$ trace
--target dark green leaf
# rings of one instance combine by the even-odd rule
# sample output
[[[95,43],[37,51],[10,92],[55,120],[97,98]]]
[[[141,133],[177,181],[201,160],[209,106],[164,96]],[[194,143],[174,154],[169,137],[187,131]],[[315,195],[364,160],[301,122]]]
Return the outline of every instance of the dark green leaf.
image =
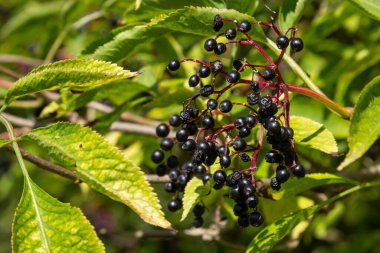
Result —
[[[279,14],[279,22],[282,32],[286,32],[287,29],[296,26],[296,25],[300,19],[302,17],[304,8],[309,2],[309,0],[284,0],[284,1],[281,6]]]
[[[380,20],[380,2],[377,0],[351,0],[349,1],[362,10],[362,12],[371,18],[375,19],[376,20]]]

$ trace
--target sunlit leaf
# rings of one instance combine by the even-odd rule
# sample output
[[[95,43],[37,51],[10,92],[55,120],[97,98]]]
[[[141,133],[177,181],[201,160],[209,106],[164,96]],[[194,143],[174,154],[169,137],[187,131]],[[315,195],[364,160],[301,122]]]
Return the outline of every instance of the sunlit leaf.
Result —
[[[374,19],[379,20],[380,20],[380,2],[377,0],[350,0],[351,3],[358,7],[368,16]]]
[[[304,7],[308,4],[309,0],[285,0],[282,4],[280,9],[279,16],[279,23],[282,30],[282,32],[286,32],[287,29],[296,26],[296,25],[303,14]]]
[[[190,212],[197,203],[201,197],[207,194],[210,190],[210,189],[209,185],[204,185],[202,179],[200,179],[196,177],[194,177],[194,178],[190,180],[185,189],[185,191],[183,199],[183,211],[181,219],[182,222],[187,217]]]

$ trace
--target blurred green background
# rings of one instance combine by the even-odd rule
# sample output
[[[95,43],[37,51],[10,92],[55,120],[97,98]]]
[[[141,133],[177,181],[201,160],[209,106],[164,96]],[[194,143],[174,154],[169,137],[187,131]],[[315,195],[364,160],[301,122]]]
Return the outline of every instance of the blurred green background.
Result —
[[[0,0],[0,68],[0,79],[12,82],[29,72],[33,65],[10,61],[9,54],[31,58],[37,64],[42,63],[57,38],[63,38],[54,60],[78,57],[85,48],[97,46],[115,29],[145,24],[155,17],[190,5],[235,9],[253,16],[258,20],[269,22],[272,14],[267,7],[277,12],[284,1],[255,1],[217,0],[175,1],[169,0],[115,1],[84,0],[58,1]],[[349,1],[329,0],[313,1],[307,1],[297,28],[306,48],[293,56],[321,90],[337,103],[350,107],[354,105],[362,88],[380,72],[380,23],[368,17]],[[31,176],[36,183],[59,200],[80,207],[93,224],[109,252],[243,252],[258,230],[253,228],[245,229],[239,228],[231,215],[231,203],[226,199],[222,204],[221,216],[225,218],[219,240],[207,241],[198,236],[185,235],[184,229],[190,228],[191,218],[179,224],[180,214],[166,214],[181,232],[175,236],[146,224],[128,208],[88,189],[85,185],[75,185],[70,181],[37,168],[33,164],[27,163]],[[128,110],[143,117],[165,122],[169,115],[179,111],[183,100],[193,94],[185,84],[193,69],[189,67],[174,75],[165,71],[167,60],[187,57],[212,60],[216,57],[204,54],[203,43],[207,37],[179,32],[174,32],[158,36],[148,37],[136,47],[127,49],[125,61],[117,62],[127,69],[144,72],[133,80],[145,86],[146,101],[129,106]],[[378,207],[380,190],[371,189],[356,193],[324,209],[313,218],[298,225],[291,234],[271,251],[275,252],[380,252],[380,214]],[[22,175],[14,156],[3,149],[0,156],[0,253],[10,253],[11,226],[14,212],[21,195],[23,180]],[[349,122],[334,114],[319,103],[300,95],[293,95],[291,105],[291,114],[310,118],[324,124],[334,135],[338,142],[340,154],[346,153]],[[117,145],[147,173],[154,173],[154,166],[149,159],[150,153],[159,143],[158,138],[124,134],[104,131],[108,139]],[[263,199],[260,205],[268,224],[276,218],[308,205],[314,201],[341,191],[342,187],[324,186],[313,190],[300,197],[275,202]],[[344,156],[333,157],[314,150],[298,147],[298,153],[309,172],[334,172]],[[351,172],[377,165],[380,159],[380,143],[378,140],[365,156],[346,169]],[[258,64],[264,60],[253,50],[232,47],[222,58],[224,64],[229,64],[236,58],[246,58]],[[47,102],[34,108],[16,107],[10,108],[9,112],[30,119],[38,115]],[[301,81],[284,62],[281,67],[287,83],[303,85]],[[127,100],[109,91],[107,98],[114,106],[122,105]],[[99,14],[97,18],[84,25],[68,28],[86,15]],[[162,184],[153,184],[164,206],[170,195],[164,192]],[[210,201],[210,210],[205,217],[207,227],[212,222],[215,207],[216,197]],[[262,164],[259,172],[262,177],[269,177],[274,170]],[[45,158],[43,152],[33,145],[25,145],[22,147]],[[6,89],[0,86],[0,98],[4,96]],[[273,39],[275,35],[269,32],[267,36]]]

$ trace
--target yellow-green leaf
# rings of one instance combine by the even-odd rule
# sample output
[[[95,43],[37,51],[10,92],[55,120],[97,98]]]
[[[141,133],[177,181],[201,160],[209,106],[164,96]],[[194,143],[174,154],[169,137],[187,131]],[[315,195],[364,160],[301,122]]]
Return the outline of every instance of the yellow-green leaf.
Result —
[[[310,119],[304,117],[296,116],[291,116],[290,121],[290,125],[294,131],[294,139],[296,143],[305,146],[322,151],[329,154],[336,154],[338,151],[337,143],[332,133],[321,124]]]
[[[341,170],[362,156],[380,136],[380,75],[371,81],[363,90],[360,95],[357,103],[355,107],[351,122],[348,139],[349,151],[344,161],[339,165],[338,170]]]
[[[47,90],[56,90],[66,88],[70,88],[77,91],[83,91],[93,87],[105,84],[118,80],[129,78],[137,75],[137,72],[131,72],[120,67],[115,64],[108,62],[87,59],[87,60],[72,59],[55,62],[51,64],[43,65],[36,68],[27,75],[16,81],[12,87],[8,91],[5,98],[5,105],[9,105],[13,101],[23,96],[30,94]]]
[[[297,23],[302,16],[303,12],[305,6],[308,5],[309,0],[285,0],[282,4],[280,9],[279,16],[279,22],[282,32],[286,32],[287,29],[296,26]]]
[[[119,201],[127,205],[141,217],[145,221],[151,224],[165,228],[170,228],[170,224],[164,217],[158,198],[144,176],[139,167],[123,156],[121,152],[107,142],[100,135],[88,128],[76,124],[66,123],[58,123],[46,127],[36,129],[26,134],[21,138],[31,140],[46,149],[52,157],[64,166],[74,171],[82,181],[86,182],[90,187],[117,201]]]
[[[376,20],[380,21],[380,2],[377,0],[349,0],[349,1],[360,9],[365,14],[369,17],[370,17]]]
[[[185,189],[183,200],[183,211],[181,219],[182,222],[187,217],[190,212],[197,203],[201,197],[206,195],[210,190],[210,187],[208,183],[208,185],[204,185],[202,179],[200,179],[196,177],[195,177],[190,180]]]
[[[104,246],[97,236],[92,226],[79,209],[60,202],[45,192],[35,184],[30,178],[26,178],[24,184],[24,190],[14,218],[12,236],[12,247],[14,253],[35,252],[58,253],[65,252],[86,252],[90,253],[105,252]]]

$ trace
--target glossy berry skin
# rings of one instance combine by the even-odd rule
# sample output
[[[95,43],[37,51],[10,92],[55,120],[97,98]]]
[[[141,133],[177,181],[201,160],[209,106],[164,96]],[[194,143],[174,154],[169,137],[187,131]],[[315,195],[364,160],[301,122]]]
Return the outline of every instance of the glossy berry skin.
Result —
[[[170,155],[167,159],[166,163],[169,168],[176,168],[179,164],[179,162],[177,157],[173,155]]]
[[[209,97],[212,93],[213,95],[214,89],[212,85],[207,85],[203,86],[200,90],[200,95],[203,97]]]
[[[245,186],[242,191],[243,195],[246,197],[248,197],[254,194],[255,193],[255,189],[251,184],[246,186]]]
[[[214,181],[219,184],[224,184],[224,183],[226,180],[226,173],[222,170],[218,170],[214,173],[213,177]]]
[[[240,216],[244,214],[245,214],[245,213],[248,209],[246,205],[244,204],[236,204],[233,209],[234,215],[236,216]]]
[[[201,165],[199,165],[194,168],[194,173],[198,174],[202,174],[206,172],[206,170],[205,166]]]
[[[167,68],[167,69],[171,71],[175,71],[179,69],[180,65],[180,62],[177,60],[172,60],[168,63]]]
[[[240,79],[240,73],[236,71],[232,71],[228,73],[227,77],[227,81],[230,83],[235,83],[239,81]]]
[[[173,182],[177,181],[177,180],[179,176],[180,175],[178,170],[174,169],[171,169],[168,173],[170,180]]]
[[[242,21],[239,25],[239,30],[242,32],[248,32],[251,28],[252,27],[250,22],[246,20]]]
[[[239,131],[238,135],[240,138],[244,138],[249,136],[251,132],[250,128],[246,127],[243,127],[239,129]]]
[[[278,38],[277,36],[276,42],[276,46],[277,44],[278,49],[283,49],[287,48],[289,44],[289,40],[286,36],[282,35],[281,34]]]
[[[256,118],[252,115],[247,115],[245,118],[246,126],[249,128],[251,128],[255,126],[257,122]]]
[[[198,132],[198,128],[196,124],[194,123],[188,123],[186,127],[186,131],[187,130],[189,131],[189,135],[193,135],[197,133]]]
[[[250,105],[254,105],[258,104],[259,100],[260,102],[261,97],[259,93],[251,92],[253,93],[248,94],[247,99],[247,103]]]
[[[243,70],[242,67],[243,67],[243,63],[242,62],[238,60],[234,60],[233,63],[233,67],[237,70],[235,71],[239,71],[239,72]]]
[[[239,117],[235,119],[234,124],[237,129],[239,129],[245,126],[245,122],[244,117]]]
[[[218,147],[217,152],[219,156],[228,155],[230,154],[230,150],[223,145],[223,146]]]
[[[218,104],[217,100],[213,99],[209,99],[207,102],[207,108],[208,110],[212,110],[216,109]]]
[[[281,166],[281,165],[277,167],[276,172],[276,178],[278,182],[283,183],[284,183],[289,179],[290,175],[290,174],[285,166]]]
[[[156,135],[159,137],[167,137],[170,131],[169,126],[163,123],[159,124],[156,128]]]
[[[228,100],[224,100],[220,103],[219,107],[220,111],[224,113],[226,113],[230,112],[233,106],[232,102]]]
[[[304,46],[302,39],[298,38],[293,38],[290,43],[291,48],[293,51],[298,52],[302,50]]]
[[[234,199],[232,200],[239,201],[242,197],[242,195],[240,193],[238,188],[236,187],[232,188],[229,192],[229,198]]]
[[[156,174],[159,176],[164,176],[166,174],[167,168],[164,164],[161,164],[157,166],[156,169]]]
[[[183,142],[186,141],[189,135],[189,131],[186,129],[179,129],[176,134],[176,138],[179,142]]]
[[[154,163],[158,163],[162,162],[164,158],[164,154],[163,151],[159,150],[155,150],[151,155],[151,159]]]
[[[270,134],[271,135],[277,136],[281,134],[281,126],[279,122],[277,121],[271,121],[267,123],[268,134],[269,132]]]
[[[225,31],[225,35],[227,39],[232,40],[236,37],[237,34],[236,29],[232,28],[230,28]]]
[[[166,182],[164,186],[166,192],[171,193],[172,193],[176,192],[177,188],[176,184],[172,182]]]
[[[204,44],[204,48],[205,50],[211,52],[209,51],[213,51],[217,44],[216,40],[214,39],[207,39]]]
[[[250,82],[250,87],[252,91],[256,93],[257,92],[259,91],[260,87],[258,83],[259,82],[253,81]]]
[[[181,147],[182,150],[187,151],[192,151],[196,148],[196,144],[194,140],[192,139],[188,139],[184,142],[183,143]]]
[[[253,195],[251,196],[249,196],[246,200],[245,202],[249,208],[256,208],[259,202],[259,198],[257,196]]]
[[[273,190],[278,191],[281,189],[281,185],[278,181],[276,177],[272,178],[271,177],[270,185]]]
[[[188,81],[188,83],[190,87],[194,87],[198,85],[200,81],[200,79],[198,75],[194,75],[190,76],[190,77]]]
[[[271,68],[268,67],[264,69],[262,73],[262,77],[266,80],[268,81],[273,80],[276,76],[276,75],[275,71]]]
[[[257,227],[259,227],[264,221],[264,219],[262,215],[258,212],[251,212],[253,213],[249,214],[249,222],[252,226]]]
[[[198,228],[202,226],[204,222],[203,218],[201,216],[197,216],[193,219],[192,223],[193,227]]]
[[[177,127],[181,125],[181,119],[179,115],[175,114],[174,114],[170,116],[169,119],[169,124],[174,127]]]
[[[249,155],[245,153],[240,153],[242,154],[239,154],[240,159],[244,162],[250,162],[251,160],[250,156]]]
[[[216,73],[222,70],[223,66],[220,60],[216,60],[210,63],[211,67],[211,71],[214,73]]]
[[[220,163],[223,169],[224,168],[228,168],[230,166],[231,162],[231,158],[229,156],[225,155],[224,155],[220,157]]]
[[[237,151],[242,151],[246,148],[247,144],[245,140],[241,138],[237,138],[232,144],[233,148]]]
[[[214,127],[215,123],[214,118],[210,116],[204,116],[202,120],[202,126],[206,129],[212,129]]]
[[[214,53],[218,55],[220,55],[226,52],[227,48],[225,44],[223,43],[218,43],[214,50]]]
[[[203,183],[206,184],[210,179],[211,181],[212,175],[209,173],[205,173],[202,178]]]
[[[217,32],[223,27],[223,22],[221,16],[217,14],[216,16],[215,14],[213,25],[213,29],[216,33]]]
[[[304,168],[301,164],[296,164],[296,165],[292,167],[293,176],[294,174],[295,176],[300,178],[305,176],[306,172]]]
[[[173,199],[169,200],[168,204],[167,205],[168,210],[171,212],[175,212],[182,208],[182,201],[178,198]]]
[[[272,150],[267,153],[266,152],[265,159],[267,163],[281,163],[283,160],[283,155],[280,153],[274,150]]]
[[[240,215],[238,218],[238,224],[239,226],[244,228],[248,227],[250,223],[249,222],[249,218],[248,214],[242,214],[244,215]]]
[[[239,190],[242,192],[246,186],[251,185],[251,181],[250,180],[246,178],[243,178],[239,180],[238,183]]]
[[[210,68],[206,66],[202,66],[198,71],[198,73],[201,78],[205,78],[209,76],[211,72]]]
[[[270,96],[263,96],[265,97],[261,97],[258,104],[259,108],[264,110],[268,110],[272,105],[273,104],[272,99]]]
[[[173,140],[169,138],[164,138],[163,140],[162,138],[160,145],[161,149],[166,150],[164,151],[168,151],[171,150],[174,144]]]

